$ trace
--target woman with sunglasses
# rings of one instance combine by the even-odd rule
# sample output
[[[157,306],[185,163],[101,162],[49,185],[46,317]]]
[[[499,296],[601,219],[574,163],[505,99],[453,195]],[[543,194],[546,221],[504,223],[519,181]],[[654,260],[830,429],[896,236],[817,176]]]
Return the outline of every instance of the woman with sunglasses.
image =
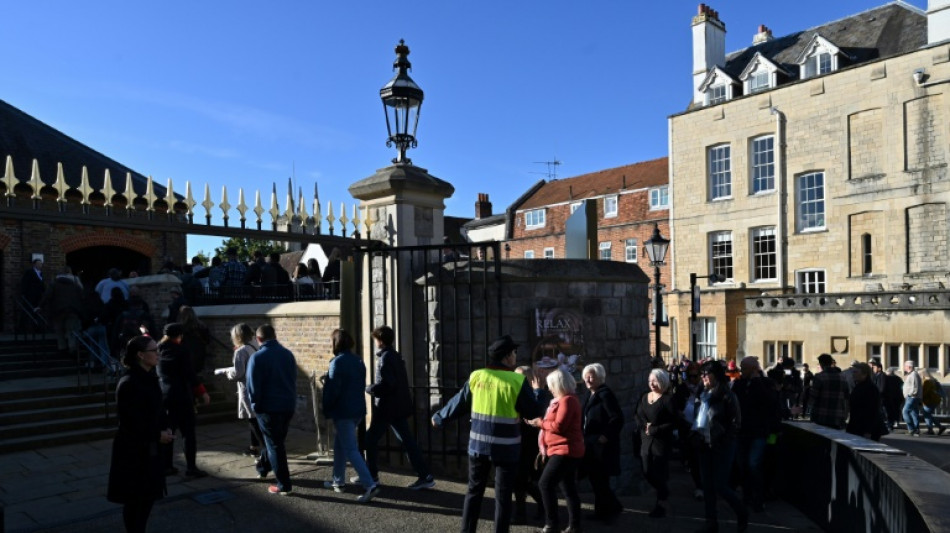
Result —
[[[154,501],[163,497],[166,491],[164,471],[159,451],[160,445],[169,444],[174,440],[174,434],[166,425],[163,407],[162,394],[155,368],[159,360],[157,343],[148,336],[138,336],[130,339],[122,355],[121,362],[128,370],[117,385],[116,400],[119,426],[113,442],[107,496],[108,501],[123,504],[123,519],[126,531],[131,533],[144,532]]]
[[[737,400],[730,388],[725,369],[719,361],[709,361],[701,366],[702,391],[694,403],[695,413],[691,429],[691,442],[698,456],[703,485],[706,525],[702,531],[709,533],[718,533],[717,496],[722,496],[733,509],[737,517],[737,532],[747,531],[749,514],[743,503],[729,483],[737,445],[736,434],[741,418]]]

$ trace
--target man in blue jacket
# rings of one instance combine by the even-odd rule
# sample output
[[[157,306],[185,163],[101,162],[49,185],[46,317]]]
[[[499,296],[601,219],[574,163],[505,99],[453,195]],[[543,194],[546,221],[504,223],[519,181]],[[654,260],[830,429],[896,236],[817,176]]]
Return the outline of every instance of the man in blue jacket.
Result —
[[[257,328],[256,336],[261,347],[249,360],[247,367],[247,388],[251,402],[251,406],[255,413],[263,435],[266,447],[256,465],[260,480],[264,479],[269,471],[273,470],[277,484],[269,487],[270,494],[290,495],[292,488],[286,454],[285,442],[289,427],[289,423],[294,413],[296,402],[297,365],[293,354],[277,342],[274,328],[268,323]]]

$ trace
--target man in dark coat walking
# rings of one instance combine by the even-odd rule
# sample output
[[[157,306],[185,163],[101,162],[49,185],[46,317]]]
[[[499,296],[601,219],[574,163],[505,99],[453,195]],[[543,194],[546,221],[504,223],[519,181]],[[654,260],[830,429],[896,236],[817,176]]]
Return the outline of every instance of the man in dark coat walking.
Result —
[[[424,459],[408,423],[408,419],[412,413],[412,403],[405,364],[401,355],[393,348],[395,337],[393,329],[387,326],[382,326],[371,332],[377,347],[377,363],[374,383],[366,387],[366,393],[373,397],[373,406],[371,423],[365,438],[367,464],[373,479],[378,481],[378,441],[391,427],[397,439],[401,442],[418,477],[408,488],[416,490],[434,487],[435,482]]]

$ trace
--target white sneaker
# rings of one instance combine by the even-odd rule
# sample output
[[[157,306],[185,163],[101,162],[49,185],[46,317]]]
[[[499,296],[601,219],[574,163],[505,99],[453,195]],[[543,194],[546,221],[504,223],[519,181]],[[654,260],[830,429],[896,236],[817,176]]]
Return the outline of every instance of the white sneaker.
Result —
[[[380,488],[378,484],[366,490],[366,492],[358,497],[357,500],[360,503],[367,503],[371,501],[375,496],[379,494]]]
[[[360,476],[358,475],[354,475],[349,478],[349,482],[353,484],[357,484],[361,483]],[[378,478],[374,478],[373,481],[376,485],[380,484]]]
[[[322,486],[326,489],[331,489],[335,492],[340,493],[344,492],[345,485],[339,484],[332,481],[324,481]]]

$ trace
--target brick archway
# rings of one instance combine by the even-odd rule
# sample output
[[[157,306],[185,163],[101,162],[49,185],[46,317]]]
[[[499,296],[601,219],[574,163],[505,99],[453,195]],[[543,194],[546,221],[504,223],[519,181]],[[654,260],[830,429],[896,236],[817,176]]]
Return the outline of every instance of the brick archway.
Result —
[[[130,235],[118,234],[107,234],[92,233],[84,235],[72,236],[61,239],[59,245],[64,255],[84,248],[100,246],[110,246],[128,249],[139,253],[147,257],[154,257],[156,252],[156,246],[147,240]]]

